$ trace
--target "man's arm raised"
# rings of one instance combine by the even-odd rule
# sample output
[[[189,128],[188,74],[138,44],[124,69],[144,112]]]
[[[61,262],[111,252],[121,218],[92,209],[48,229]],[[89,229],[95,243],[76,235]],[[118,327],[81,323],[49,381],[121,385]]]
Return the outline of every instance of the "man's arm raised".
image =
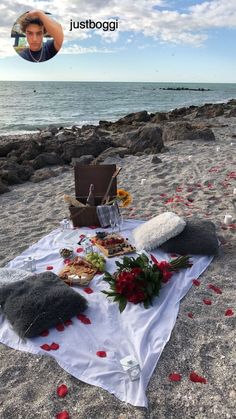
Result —
[[[39,18],[42,22],[47,32],[54,40],[54,45],[56,50],[59,51],[62,45],[64,36],[63,37],[63,33],[62,26],[57,22],[47,15],[42,11],[38,10],[33,10],[29,12],[28,11],[27,15]]]

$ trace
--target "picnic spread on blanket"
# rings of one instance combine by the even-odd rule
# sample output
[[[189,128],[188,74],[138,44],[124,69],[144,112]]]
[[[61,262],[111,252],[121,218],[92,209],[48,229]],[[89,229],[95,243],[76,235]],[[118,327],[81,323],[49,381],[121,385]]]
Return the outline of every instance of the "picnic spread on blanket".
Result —
[[[128,192],[121,190],[117,193],[116,178],[119,171],[115,165],[101,165],[92,170],[90,166],[78,166],[75,170],[75,176],[79,173],[86,177],[86,183],[76,180],[77,196],[72,199],[67,195],[63,198],[69,205],[72,223],[65,221],[55,230],[30,247],[0,270],[0,341],[12,348],[37,354],[46,354],[55,358],[59,365],[75,377],[87,383],[99,386],[113,394],[121,400],[137,406],[147,406],[146,388],[164,347],[169,339],[177,317],[180,302],[192,285],[192,280],[198,278],[211,262],[219,247],[214,224],[200,219],[185,220],[172,212],[164,212],[147,221],[122,219],[120,206],[126,206],[132,201]],[[77,190],[80,183],[80,194]],[[111,212],[107,207],[113,208]]]

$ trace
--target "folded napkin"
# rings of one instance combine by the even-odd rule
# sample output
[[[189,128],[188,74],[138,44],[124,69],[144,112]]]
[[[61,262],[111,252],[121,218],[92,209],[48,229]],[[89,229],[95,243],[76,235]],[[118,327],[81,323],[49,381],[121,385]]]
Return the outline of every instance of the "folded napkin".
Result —
[[[111,222],[111,220],[118,220],[120,216],[119,213],[119,209],[117,204],[112,204],[114,205],[101,205],[96,207],[97,214],[101,227],[106,227],[110,226]]]

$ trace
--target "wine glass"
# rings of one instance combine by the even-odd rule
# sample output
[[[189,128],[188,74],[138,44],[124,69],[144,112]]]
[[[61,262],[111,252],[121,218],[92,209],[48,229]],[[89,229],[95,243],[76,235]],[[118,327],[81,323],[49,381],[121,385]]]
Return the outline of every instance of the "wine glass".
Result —
[[[114,233],[115,232],[115,228],[117,224],[117,221],[115,217],[111,217],[110,220],[111,231],[112,230],[111,232]]]
[[[117,221],[118,231],[121,232],[123,223],[124,219],[123,221],[123,217],[120,213],[117,218]]]

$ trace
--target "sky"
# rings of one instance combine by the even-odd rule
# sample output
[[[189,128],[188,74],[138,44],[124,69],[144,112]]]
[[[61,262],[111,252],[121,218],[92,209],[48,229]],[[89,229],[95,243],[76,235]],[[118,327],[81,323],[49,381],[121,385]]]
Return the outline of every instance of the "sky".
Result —
[[[27,0],[1,0],[0,7],[0,80],[101,81],[155,82],[236,83],[236,0],[80,0]],[[38,9],[49,12],[55,20],[61,23],[64,33],[63,47],[53,59],[43,63],[31,63],[18,56],[13,48],[13,40],[10,36],[13,24],[21,14],[32,9]],[[110,31],[71,28],[71,21],[77,23],[87,19],[97,22],[118,21],[118,29]]]

